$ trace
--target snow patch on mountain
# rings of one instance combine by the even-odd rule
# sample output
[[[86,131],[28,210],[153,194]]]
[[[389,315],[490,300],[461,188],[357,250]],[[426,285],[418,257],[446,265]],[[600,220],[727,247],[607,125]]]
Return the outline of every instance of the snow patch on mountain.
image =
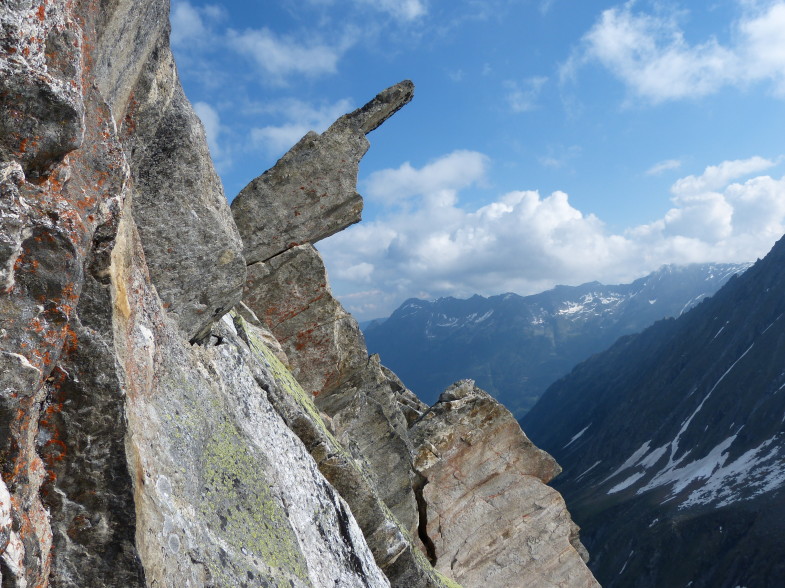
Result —
[[[578,313],[584,310],[584,305],[573,302],[568,302],[565,306],[557,311],[557,315],[573,315]]]
[[[585,476],[591,471],[603,462],[601,460],[596,462],[577,477],[576,480],[579,480]]]
[[[684,508],[696,505],[714,503],[719,507],[726,506],[737,501],[751,498],[781,487],[785,486],[785,462],[782,455],[782,439],[780,434],[769,439],[757,447],[746,452],[726,466],[724,462],[714,469],[704,482],[701,487],[693,491],[680,507]]]
[[[618,492],[627,488],[632,485],[644,476],[646,472],[640,472],[634,474],[622,482],[608,490],[608,494],[612,494]]]
[[[563,447],[565,448],[572,444],[574,442],[578,439],[591,427],[591,423],[588,425],[583,429],[571,438],[571,440]]]
[[[651,441],[647,441],[637,450],[620,466],[599,483],[602,484],[608,481],[626,469],[636,466],[639,462],[649,451]]]
[[[737,437],[737,432],[712,449],[706,456],[679,467],[680,462],[684,461],[684,457],[676,462],[671,462],[644,486],[638,490],[637,494],[662,486],[672,484],[671,493],[666,501],[675,497],[695,481],[708,479],[720,468],[724,465],[728,457],[728,450]]]

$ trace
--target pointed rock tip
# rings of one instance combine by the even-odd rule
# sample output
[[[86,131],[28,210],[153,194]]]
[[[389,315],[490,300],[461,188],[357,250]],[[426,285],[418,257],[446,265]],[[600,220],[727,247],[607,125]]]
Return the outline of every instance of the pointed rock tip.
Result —
[[[368,103],[346,116],[358,125],[362,132],[367,134],[373,131],[404,106],[412,100],[414,93],[414,83],[409,80],[405,80],[382,91]]]
[[[447,388],[440,396],[436,404],[449,402],[463,399],[472,396],[480,396],[482,395],[489,396],[486,392],[477,387],[475,381],[470,379],[464,379],[456,382]]]

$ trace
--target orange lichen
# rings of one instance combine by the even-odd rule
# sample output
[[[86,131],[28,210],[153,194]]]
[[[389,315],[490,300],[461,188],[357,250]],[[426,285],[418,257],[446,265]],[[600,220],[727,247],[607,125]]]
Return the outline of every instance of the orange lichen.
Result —
[[[63,410],[66,401],[65,384],[68,375],[59,367],[55,367],[47,380],[48,390],[47,405],[38,422],[39,430],[46,430],[49,440],[45,442],[41,450],[41,456],[44,462],[47,480],[41,490],[42,495],[48,495],[51,485],[56,482],[56,464],[64,459],[67,454],[67,446],[61,438],[60,419],[59,415]]]
[[[77,335],[70,326],[71,325],[66,325],[65,334],[64,349],[63,347],[65,355],[70,355],[74,353],[78,348],[78,339]]]

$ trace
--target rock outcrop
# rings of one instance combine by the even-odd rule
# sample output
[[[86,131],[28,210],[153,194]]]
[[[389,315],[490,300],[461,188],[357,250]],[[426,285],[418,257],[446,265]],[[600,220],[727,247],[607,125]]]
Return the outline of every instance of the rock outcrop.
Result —
[[[151,279],[169,314],[192,341],[206,336],[211,324],[239,301],[245,278],[245,261],[242,255],[243,246],[207,147],[204,129],[183,92],[169,46],[168,6],[166,2],[114,3],[102,12],[104,30],[99,35],[96,51],[98,55],[95,80],[112,110],[129,166],[134,187],[132,210],[142,242]]]
[[[364,350],[363,337],[356,321],[331,294],[328,284],[326,270],[320,255],[309,242],[291,248],[265,262],[256,263],[249,266],[243,301],[263,320],[292,359],[291,367],[299,382],[310,394],[317,395],[333,388],[367,360],[367,354]]]
[[[183,93],[169,47],[168,3],[163,0],[53,1],[10,0],[0,7],[0,575],[2,586],[354,586],[447,587],[460,577],[475,582],[470,563],[458,572],[430,547],[422,509],[438,508],[436,473],[415,466],[433,414],[375,356],[369,358],[357,324],[331,295],[323,264],[312,244],[358,220],[362,202],[355,188],[358,162],[369,146],[365,136],[411,99],[414,86],[407,81],[386,90],[362,108],[341,118],[322,135],[308,134],[271,171],[252,183],[229,209],[208,153],[202,127]],[[477,446],[492,451],[494,426],[466,418],[449,426],[477,426],[488,433]],[[565,514],[546,521],[560,537],[572,529]],[[445,520],[441,535],[455,541],[466,528]],[[524,552],[521,534],[503,541],[507,550]],[[471,539],[471,554],[485,554],[491,545]],[[471,472],[488,472],[481,463],[455,462]],[[548,560],[556,579],[568,574],[557,560]],[[499,577],[499,567],[485,562],[486,577]],[[516,518],[517,504],[504,516]]]
[[[411,82],[404,82],[385,91],[362,108],[341,118],[322,135],[308,134],[270,170],[246,186],[231,206],[246,247],[246,257],[251,261],[243,301],[269,328],[289,358],[293,375],[314,398],[315,405],[329,420],[331,431],[364,471],[361,486],[372,485],[374,494],[391,512],[408,549],[418,546],[440,573],[467,586],[513,585],[523,576],[542,586],[597,586],[582,557],[586,554],[560,495],[545,484],[561,470],[552,458],[531,445],[510,413],[485,393],[466,383],[452,387],[431,410],[417,399],[394,374],[381,365],[378,356],[369,356],[358,324],[331,294],[324,265],[313,243],[355,221],[343,213],[330,217],[317,207],[305,207],[285,222],[293,241],[257,252],[252,250],[257,240],[267,243],[265,217],[255,211],[281,210],[280,194],[298,203],[303,190],[295,161],[309,162],[310,170],[341,170],[348,165],[355,177],[349,185],[341,175],[325,189],[332,211],[354,210],[356,170],[365,149],[335,148],[335,136],[352,138],[351,146],[373,126],[362,122],[375,112],[374,120],[383,120],[412,98]],[[395,585],[416,586],[413,578],[431,580],[417,560],[398,565],[392,575],[384,561],[389,552],[386,545],[370,542],[375,556]],[[293,426],[318,461],[326,442],[314,443],[313,425],[303,430]],[[344,494],[355,513],[367,512],[368,490]],[[325,475],[340,489],[341,481],[324,468]],[[373,516],[371,527],[378,525],[379,517]],[[369,520],[358,514],[361,526]]]
[[[127,397],[128,459],[134,480],[137,526],[136,542],[148,585],[183,586],[221,586],[279,584],[298,586],[387,586],[386,578],[375,563],[362,534],[346,504],[320,474],[316,464],[270,403],[270,396],[285,394],[279,388],[292,388],[292,379],[274,371],[269,359],[243,341],[229,315],[212,330],[213,346],[189,346],[169,321],[137,262],[143,251],[130,226],[115,247],[115,270],[127,303],[115,325],[118,359],[122,362]]]
[[[426,547],[439,570],[466,586],[514,586],[523,577],[534,586],[599,586],[585,566],[580,554],[584,551],[571,527],[571,519],[561,496],[546,484],[562,470],[552,457],[532,444],[522,431],[511,413],[469,380],[456,383],[443,393],[438,402],[413,425],[411,434],[415,447],[414,469],[422,478],[420,497]]]
[[[340,118],[320,135],[314,132],[308,133],[268,171],[251,182],[232,202],[232,210],[245,246],[244,255],[249,264],[264,261],[294,246],[319,241],[359,221],[362,209],[362,197],[355,192],[359,162],[370,146],[365,136],[375,129],[412,99],[414,87],[409,80],[386,89],[363,107]]]

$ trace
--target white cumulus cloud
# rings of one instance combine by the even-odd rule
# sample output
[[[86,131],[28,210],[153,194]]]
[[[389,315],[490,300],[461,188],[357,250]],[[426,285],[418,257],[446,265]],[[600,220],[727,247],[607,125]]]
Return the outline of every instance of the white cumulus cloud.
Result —
[[[419,169],[414,168],[408,161],[396,169],[389,169],[373,172],[364,185],[365,194],[371,199],[391,203],[417,195],[422,195],[431,200],[449,198],[454,191],[462,189],[482,180],[485,176],[489,159],[484,155],[474,151],[458,150],[431,162]]]
[[[718,165],[707,167],[701,175],[697,176],[691,175],[678,180],[672,187],[671,192],[683,198],[687,198],[694,194],[700,194],[726,186],[731,181],[775,166],[777,162],[756,156],[749,159],[726,161]]]
[[[601,64],[623,82],[633,95],[653,103],[679,99],[700,97],[716,92],[724,86],[737,86],[769,80],[773,82],[775,92],[785,95],[785,10],[785,2],[740,2],[741,14],[732,26],[734,33],[732,43],[724,45],[712,36],[698,43],[688,43],[680,21],[681,13],[658,11],[652,14],[637,10],[638,2],[630,1],[623,5],[605,10],[597,22],[584,37],[581,47],[562,68],[563,79],[572,77],[581,66],[591,62]]]
[[[375,173],[366,190],[389,204],[388,213],[373,222],[356,225],[318,244],[324,253],[336,291],[350,310],[365,318],[387,315],[407,297],[467,296],[476,293],[487,295],[512,291],[524,294],[540,291],[560,283],[575,284],[593,280],[615,283],[634,279],[664,264],[716,261],[743,262],[762,256],[785,231],[785,177],[750,176],[774,165],[771,160],[757,157],[707,167],[702,174],[681,179],[672,186],[673,206],[661,219],[617,233],[610,232],[600,218],[574,208],[565,192],[556,191],[546,196],[531,190],[510,192],[499,196],[494,202],[470,211],[460,203],[460,191],[481,180],[488,161],[481,153],[455,152],[417,169],[409,164]],[[468,175],[464,166],[454,164],[464,158],[479,166]]]
[[[301,41],[291,37],[282,36],[266,28],[239,31],[229,29],[227,33],[228,43],[234,50],[248,58],[270,77],[271,81],[282,83],[290,74],[302,74],[310,76],[335,73],[339,59],[349,47],[349,43],[328,44],[317,40]]]

